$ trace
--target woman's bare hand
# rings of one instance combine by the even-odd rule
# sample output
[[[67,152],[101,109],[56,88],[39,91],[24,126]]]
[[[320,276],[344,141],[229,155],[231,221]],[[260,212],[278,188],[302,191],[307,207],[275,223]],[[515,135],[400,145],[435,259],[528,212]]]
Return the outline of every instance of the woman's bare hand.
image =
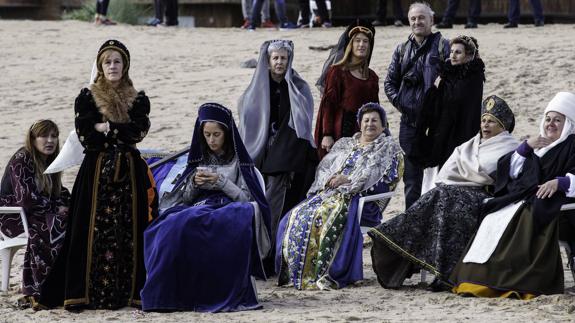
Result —
[[[330,151],[332,146],[334,145],[334,141],[333,137],[329,136],[324,136],[321,143],[321,148],[326,150],[328,152]]]
[[[540,199],[548,198],[552,197],[554,193],[558,190],[558,180],[556,179],[552,179],[554,180],[550,180],[543,184],[538,186],[539,187],[537,193],[536,192],[536,197]]]
[[[99,132],[101,133],[105,133],[109,131],[109,124],[106,122],[102,123],[97,123],[94,125],[94,129]]]
[[[535,149],[542,148],[547,146],[553,142],[552,140],[547,138],[540,135],[536,136],[532,136],[527,140],[527,144],[533,149]]]
[[[351,182],[347,176],[339,174],[332,176],[328,181],[327,186],[330,188],[336,188],[344,184],[350,183]]]
[[[194,183],[198,186],[200,186],[206,184],[216,184],[217,181],[219,177],[220,176],[216,173],[206,172],[197,172],[194,177]]]

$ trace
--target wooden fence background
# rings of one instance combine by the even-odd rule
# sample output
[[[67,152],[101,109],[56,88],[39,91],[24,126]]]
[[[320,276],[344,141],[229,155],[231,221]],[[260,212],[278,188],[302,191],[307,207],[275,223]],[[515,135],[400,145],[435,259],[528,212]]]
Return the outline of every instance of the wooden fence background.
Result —
[[[180,15],[194,16],[196,26],[220,27],[239,26],[242,20],[241,9],[241,0],[179,0]],[[63,11],[78,8],[82,5],[82,1],[97,1],[95,0],[0,0],[0,19],[60,19]],[[332,0],[332,18],[336,24],[345,24],[356,17],[374,19],[377,6],[377,0]],[[575,22],[575,0],[541,0],[543,4],[546,23],[561,22]],[[508,5],[508,0],[484,0],[482,4],[482,12],[480,23],[497,21],[501,22],[505,21]],[[448,0],[428,0],[436,13],[436,18],[440,20]],[[531,22],[531,7],[528,0],[520,0],[522,18],[523,22]],[[293,21],[297,18],[298,4],[296,0],[286,0],[288,8],[288,17]],[[460,5],[456,18],[456,23],[464,22],[467,12],[468,1],[463,0]],[[153,0],[128,0],[142,5],[153,6]],[[402,0],[403,10],[406,15],[411,0]],[[392,1],[388,1],[388,15],[392,13],[391,6]]]

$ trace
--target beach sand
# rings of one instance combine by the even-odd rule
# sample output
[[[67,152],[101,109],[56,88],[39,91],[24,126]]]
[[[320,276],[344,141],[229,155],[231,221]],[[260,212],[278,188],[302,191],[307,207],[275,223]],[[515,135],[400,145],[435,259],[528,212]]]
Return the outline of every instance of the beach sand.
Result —
[[[328,46],[336,43],[344,28],[301,30],[283,32],[260,29],[253,33],[236,28],[220,29],[154,28],[139,26],[96,27],[89,23],[72,21],[0,21],[0,110],[2,125],[0,132],[0,173],[4,169],[10,157],[23,143],[25,134],[34,120],[48,117],[60,125],[62,145],[74,122],[73,103],[81,88],[88,84],[93,61],[100,45],[108,38],[117,38],[127,45],[132,56],[130,74],[137,90],[145,90],[152,104],[150,133],[138,147],[177,151],[189,145],[198,105],[209,101],[221,103],[235,111],[237,100],[249,83],[254,70],[239,67],[242,62],[256,58],[261,42],[270,39],[287,38],[295,42],[294,68],[311,84],[315,83],[328,52],[310,50],[308,46]],[[575,321],[575,297],[567,295],[542,296],[530,301],[466,298],[447,293],[429,293],[414,275],[401,290],[386,290],[380,287],[371,268],[370,252],[367,247],[364,251],[364,280],[350,287],[333,291],[298,291],[288,287],[277,287],[274,278],[257,284],[263,310],[217,314],[195,313],[145,313],[129,308],[117,311],[86,311],[76,314],[59,309],[38,312],[16,309],[14,304],[19,295],[24,250],[19,251],[13,262],[9,292],[0,294],[0,322],[53,321],[65,322],[150,321],[162,322],[185,321],[279,322],[408,321]],[[575,25],[546,25],[543,29],[524,24],[515,30],[503,30],[501,25],[489,24],[474,30],[463,30],[461,25],[442,33],[447,38],[463,34],[475,36],[479,41],[479,49],[486,66],[486,79],[484,95],[497,94],[507,101],[516,114],[517,123],[514,134],[518,138],[530,134],[537,134],[542,111],[556,92],[575,90],[575,79],[573,75]],[[383,90],[383,84],[394,47],[408,36],[409,28],[383,27],[377,29],[374,51],[370,67],[380,76],[380,99],[389,115],[391,133],[398,136],[399,114],[388,102]],[[391,218],[403,210],[403,193],[398,193],[383,216]],[[77,168],[65,171],[64,183],[71,190]],[[567,269],[565,274],[566,288],[575,284]],[[313,87],[316,111],[319,104],[319,92]]]

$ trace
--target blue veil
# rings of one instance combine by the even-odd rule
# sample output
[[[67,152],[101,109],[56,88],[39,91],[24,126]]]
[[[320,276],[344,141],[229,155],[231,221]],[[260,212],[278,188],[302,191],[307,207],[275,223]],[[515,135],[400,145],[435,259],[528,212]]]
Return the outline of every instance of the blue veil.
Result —
[[[269,206],[266,199],[265,194],[260,185],[254,164],[242,141],[230,110],[222,105],[215,103],[204,103],[199,107],[198,116],[196,120],[189,153],[187,167],[174,187],[179,187],[182,183],[198,166],[203,159],[203,155],[201,141],[203,134],[201,130],[202,123],[210,121],[219,123],[228,129],[231,137],[234,153],[238,158],[241,174],[254,200],[259,206],[261,214],[269,234],[271,235],[271,223]]]

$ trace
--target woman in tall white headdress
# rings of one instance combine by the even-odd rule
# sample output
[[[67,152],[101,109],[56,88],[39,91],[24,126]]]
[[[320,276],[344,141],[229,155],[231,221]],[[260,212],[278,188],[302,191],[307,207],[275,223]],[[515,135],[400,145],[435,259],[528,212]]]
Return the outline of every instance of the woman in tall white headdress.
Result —
[[[557,223],[562,205],[575,196],[575,94],[568,92],[559,92],[547,105],[541,122],[539,135],[531,137],[518,147],[516,151],[508,154],[501,158],[498,163],[494,198],[486,203],[483,212],[485,216],[472,242],[457,265],[450,279],[455,285],[453,291],[459,294],[483,297],[512,297],[527,299],[543,294],[554,294],[563,293],[563,270],[558,243],[558,228]]]

